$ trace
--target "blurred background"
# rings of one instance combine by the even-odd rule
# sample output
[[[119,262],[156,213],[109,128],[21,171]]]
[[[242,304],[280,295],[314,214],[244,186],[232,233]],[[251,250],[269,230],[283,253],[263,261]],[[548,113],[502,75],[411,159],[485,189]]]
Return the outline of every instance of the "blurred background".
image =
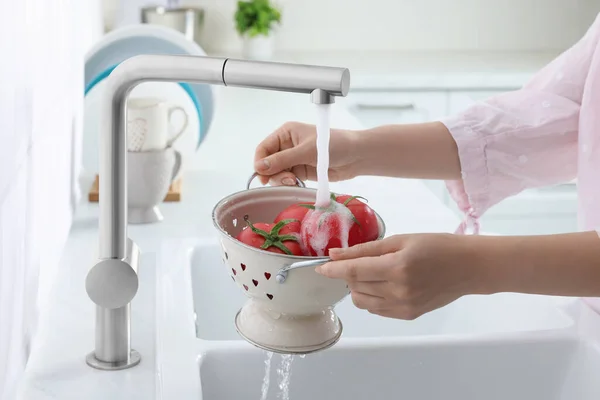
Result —
[[[521,87],[534,73],[583,36],[600,11],[600,0],[288,0],[239,2],[235,0],[152,1],[134,0],[4,0],[0,14],[0,166],[0,395],[9,396],[26,364],[39,310],[56,270],[79,204],[97,203],[98,131],[103,122],[99,118],[103,81],[120,62],[133,55],[147,53],[222,56],[343,66],[350,68],[352,75],[351,94],[338,103],[361,126],[429,121],[463,110],[475,101]],[[251,121],[240,121],[236,132],[222,121],[243,117],[242,109],[253,97],[220,98],[221,89],[198,85],[146,83],[134,89],[134,96],[160,98],[181,110],[170,123],[181,128],[173,147],[183,155],[183,166],[168,191],[176,201],[182,193],[176,182],[195,169],[250,170],[257,137],[247,138],[242,131],[244,124],[253,124],[262,137],[290,117],[294,118],[295,104],[271,104]],[[528,190],[494,207],[483,219],[484,230],[503,234],[538,234],[576,230],[576,181],[551,187]],[[440,201],[459,216],[456,206],[451,202],[443,182],[424,182]],[[223,154],[214,150],[229,144],[233,136],[239,143],[227,153],[232,162],[223,163]]]
[[[598,12],[598,2],[593,0],[506,0],[502,1],[472,0],[445,1],[441,0],[373,0],[368,2],[360,0],[280,0],[274,3],[281,9],[281,25],[277,27],[275,48],[279,51],[356,51],[364,52],[383,51],[393,52],[404,51],[560,51],[570,45],[583,34]],[[236,0],[153,1],[137,0],[103,0],[104,26],[109,30],[122,25],[140,23],[139,9],[151,5],[196,7],[202,10],[204,18],[198,40],[205,51],[235,53],[240,51],[241,43],[235,28]]]

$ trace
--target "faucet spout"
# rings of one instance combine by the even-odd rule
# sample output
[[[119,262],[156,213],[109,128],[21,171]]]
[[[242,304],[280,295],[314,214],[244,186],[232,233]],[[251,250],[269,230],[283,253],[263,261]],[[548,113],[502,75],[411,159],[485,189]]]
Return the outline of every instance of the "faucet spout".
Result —
[[[148,81],[183,81],[223,85],[223,67],[227,59],[201,57],[152,55],[141,55],[126,60],[116,67],[106,80],[106,99],[102,119],[105,123],[101,136],[99,186],[99,227],[100,235],[99,259],[122,259],[126,256],[127,236],[127,207],[126,160],[127,151],[126,138],[126,100],[131,90],[139,84]]]
[[[139,354],[132,352],[130,345],[130,323],[129,306],[138,289],[137,265],[131,265],[132,251],[135,247],[127,236],[126,105],[127,98],[132,89],[140,83],[151,81],[201,83],[310,94],[311,100],[319,105],[333,103],[335,96],[347,96],[350,84],[350,72],[345,68],[270,62],[263,62],[210,57],[162,55],[139,55],[126,60],[116,67],[106,79],[106,100],[103,105],[102,118],[105,123],[102,132],[100,151],[99,196],[99,262],[91,268],[86,279],[86,289],[89,297],[96,305],[96,351],[88,356],[87,362],[90,366],[106,370],[127,368],[139,364]]]

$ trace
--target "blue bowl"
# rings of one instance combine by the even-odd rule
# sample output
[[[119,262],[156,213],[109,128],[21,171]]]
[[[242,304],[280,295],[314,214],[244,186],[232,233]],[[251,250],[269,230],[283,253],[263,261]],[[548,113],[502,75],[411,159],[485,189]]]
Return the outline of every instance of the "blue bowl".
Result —
[[[205,53],[200,46],[189,40],[181,33],[173,29],[161,26],[149,24],[140,24],[119,28],[105,35],[86,55],[84,77],[85,94],[89,92],[96,84],[106,78],[118,64],[131,57],[144,54],[177,55],[184,55],[205,56]],[[198,112],[199,121],[198,146],[204,139],[210,128],[214,114],[215,102],[213,90],[211,86],[207,84],[181,82],[180,85],[190,97]]]

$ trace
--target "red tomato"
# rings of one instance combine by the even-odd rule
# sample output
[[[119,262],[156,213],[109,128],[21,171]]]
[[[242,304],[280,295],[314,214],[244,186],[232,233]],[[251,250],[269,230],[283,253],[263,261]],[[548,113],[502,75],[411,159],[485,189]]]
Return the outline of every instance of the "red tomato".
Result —
[[[344,230],[348,231],[349,227],[352,222],[347,221],[350,217],[341,213],[328,211],[317,210],[310,212],[303,221],[301,228],[301,234],[302,242],[306,250],[306,255],[317,256],[328,256],[330,248],[336,248],[347,247],[347,241],[346,244],[343,237]]]
[[[273,223],[277,223],[281,221],[290,219],[296,221],[288,223],[281,231],[288,232],[300,232],[301,227],[301,223],[307,213],[313,205],[305,204],[293,204],[282,211],[278,214]]]
[[[243,229],[238,235],[236,239],[250,246],[275,253],[302,256],[303,254],[302,248],[299,242],[298,231],[291,231],[287,225],[293,222],[292,220],[284,220],[275,224],[265,223],[260,223],[252,224],[248,222],[248,226]]]
[[[355,196],[345,195],[336,196],[332,194],[330,206],[326,209],[320,209],[312,212],[304,217],[301,227],[301,239],[307,255],[318,256],[328,256],[331,248],[351,247],[358,244],[376,240],[379,235],[379,229],[377,217],[373,210]]]
[[[372,208],[354,196],[346,195],[340,195],[335,198],[337,202],[345,205],[351,212],[356,220],[349,232],[348,246],[353,246],[357,244],[376,240],[379,236],[379,230],[378,221],[375,213]]]

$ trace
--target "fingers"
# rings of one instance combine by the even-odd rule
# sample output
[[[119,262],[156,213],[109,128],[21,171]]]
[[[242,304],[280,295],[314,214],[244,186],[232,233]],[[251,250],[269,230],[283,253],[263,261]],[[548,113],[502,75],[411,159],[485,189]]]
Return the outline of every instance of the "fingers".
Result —
[[[291,135],[285,125],[283,125],[274,132],[265,138],[257,147],[255,153],[255,162],[263,159],[270,155],[274,154],[280,151],[294,147]]]
[[[421,316],[426,312],[407,305],[394,304],[392,305],[384,298],[371,295],[356,291],[351,291],[351,297],[354,305],[360,309],[367,310],[369,313],[389,318],[405,320],[415,320]]]
[[[400,250],[399,239],[394,236],[385,239],[359,244],[346,248],[331,249],[329,253],[330,257],[335,261],[352,259],[364,257],[372,257],[379,256]]]
[[[386,281],[390,270],[393,265],[393,260],[391,256],[395,253],[390,253],[382,256],[372,257],[366,257],[337,261],[332,261],[316,268],[316,272],[333,279],[342,279],[349,282],[358,281]]]
[[[348,285],[351,292],[355,292],[381,298],[386,298],[386,295],[389,290],[388,282],[382,281],[366,282],[360,281],[355,282],[350,282]]]
[[[352,292],[351,297],[354,304],[357,308],[367,310],[376,310],[382,308],[385,300],[379,297],[372,296],[358,292]]]
[[[265,179],[268,179],[268,183],[272,186],[292,186],[296,185],[296,175],[292,172],[285,171],[274,175],[270,177],[265,177]]]
[[[255,171],[264,176],[271,176],[286,170],[290,170],[297,165],[305,164],[306,160],[306,147],[294,142],[291,131],[297,124],[289,123],[282,126],[262,141],[257,147],[255,154]]]
[[[424,314],[423,312],[419,312],[409,307],[397,307],[393,308],[382,308],[378,309],[374,308],[367,309],[370,313],[384,317],[409,321],[415,320]]]
[[[304,165],[293,167],[291,172],[287,171],[281,172],[271,176],[260,176],[261,182],[263,185],[268,183],[272,186],[292,186],[297,185],[297,178],[303,181],[307,180],[312,179],[314,180],[315,172],[313,172],[314,168],[308,168]]]
[[[255,162],[255,171],[262,175],[268,175],[270,176],[292,168],[299,165],[306,164],[308,160],[307,147],[302,145],[277,152]]]

